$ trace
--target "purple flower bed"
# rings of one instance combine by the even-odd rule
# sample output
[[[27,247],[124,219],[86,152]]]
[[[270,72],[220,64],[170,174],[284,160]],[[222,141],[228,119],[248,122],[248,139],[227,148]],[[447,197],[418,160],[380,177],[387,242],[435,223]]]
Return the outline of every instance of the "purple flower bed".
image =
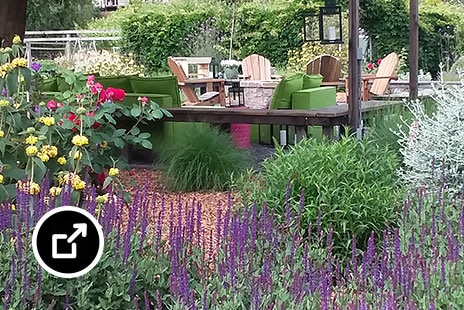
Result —
[[[272,213],[264,205],[259,213],[257,206],[253,205],[235,214],[230,201],[218,211],[217,227],[212,231],[206,231],[201,224],[201,204],[194,201],[190,204],[166,205],[161,193],[152,193],[145,189],[140,190],[129,209],[128,222],[123,222],[122,215],[126,206],[118,199],[110,198],[100,219],[106,238],[105,250],[101,260],[93,270],[81,278],[69,280],[55,278],[38,267],[30,246],[32,229],[39,218],[52,206],[69,203],[69,193],[64,191],[59,199],[19,192],[14,212],[9,204],[2,206],[0,212],[1,249],[0,254],[0,281],[4,284],[0,292],[5,309],[166,309],[240,309],[424,309],[459,308],[464,299],[464,277],[462,260],[464,245],[464,201],[448,200],[443,186],[437,195],[427,194],[422,191],[405,201],[399,227],[387,229],[380,238],[372,234],[366,252],[360,253],[353,238],[352,257],[344,261],[338,261],[332,253],[334,231],[323,232],[320,223],[309,225],[308,231],[302,231],[301,212],[288,212],[288,219],[285,225],[277,224]],[[95,191],[88,188],[83,208],[93,212],[95,208]],[[158,214],[156,223],[148,223],[145,215],[153,209]],[[157,199],[149,199],[150,194],[154,194]],[[164,219],[170,224],[162,225]]]

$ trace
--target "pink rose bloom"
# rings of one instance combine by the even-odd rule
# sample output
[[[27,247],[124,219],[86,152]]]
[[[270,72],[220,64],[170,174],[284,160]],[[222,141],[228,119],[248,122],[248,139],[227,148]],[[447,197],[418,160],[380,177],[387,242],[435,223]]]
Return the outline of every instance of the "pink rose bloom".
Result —
[[[380,59],[377,60],[377,64],[380,65],[382,61],[381,57]]]
[[[148,98],[145,96],[141,97],[139,97],[138,100],[143,104],[147,104],[148,102]]]
[[[87,78],[86,86],[87,84],[87,86],[91,86],[95,83],[95,79],[94,75],[89,75]]]
[[[373,63],[369,63],[368,65],[367,63],[367,69],[369,70],[373,70],[374,68],[374,64]]]
[[[48,101],[47,106],[47,108],[51,110],[55,110],[57,107],[57,106],[56,102],[52,99],[53,100]]]
[[[115,101],[122,102],[125,98],[126,95],[124,90],[122,89],[108,87],[106,90],[107,96],[107,98],[113,101]]]
[[[96,94],[101,92],[103,89],[103,88],[102,84],[98,83],[93,84],[90,88],[92,93],[92,94]]]

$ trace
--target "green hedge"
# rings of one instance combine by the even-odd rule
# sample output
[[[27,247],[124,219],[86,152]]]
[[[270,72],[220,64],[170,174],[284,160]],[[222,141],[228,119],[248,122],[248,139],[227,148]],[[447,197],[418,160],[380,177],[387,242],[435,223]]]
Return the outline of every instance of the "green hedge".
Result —
[[[122,24],[123,47],[126,51],[130,51],[139,56],[139,60],[151,71],[167,68],[167,56],[188,56],[190,51],[188,39],[190,35],[198,32],[203,21],[212,16],[206,10],[198,9],[190,11],[178,11],[162,10],[144,12],[140,14],[130,16],[128,20]]]
[[[203,3],[159,4],[132,4],[128,8],[118,11],[100,24],[113,27],[117,23],[122,28],[123,48],[134,53],[150,71],[167,70],[166,57],[171,56],[215,56],[221,58],[228,58],[232,10],[232,5],[219,1],[207,1]],[[294,0],[285,1],[275,0],[265,4],[261,1],[241,2],[237,3],[235,31],[233,41],[233,58],[242,59],[251,53],[259,53],[270,59],[273,66],[284,67],[288,60],[288,51],[302,48],[302,12],[316,10],[323,2],[313,3],[308,1]],[[419,67],[434,74],[439,70],[439,62],[443,61],[443,50],[451,50],[459,55],[464,49],[463,43],[464,9],[454,5],[433,0],[424,0],[419,7],[419,19],[420,31],[419,40],[420,52]],[[408,0],[363,0],[360,4],[360,25],[373,40],[373,59],[382,57],[393,51],[400,53],[404,47],[408,51],[409,39],[409,13]],[[456,26],[456,36],[446,42],[437,30],[449,24]],[[92,28],[101,28],[97,22],[92,24]]]
[[[218,3],[216,4],[191,6],[183,5],[165,5],[161,10],[159,6],[154,5],[152,9],[144,10],[129,16],[122,24],[123,48],[138,55],[143,64],[152,71],[167,69],[166,60],[168,56],[198,56],[198,49],[192,48],[196,39],[198,45],[206,32],[210,31],[216,35],[212,43],[220,56],[227,59],[228,55],[232,14],[232,8],[224,4]],[[233,42],[233,57],[241,59],[252,53],[259,53],[270,59],[272,65],[282,67],[286,65],[288,50],[299,47],[303,44],[301,35],[302,21],[301,12],[307,9],[307,5],[289,2],[284,4],[265,6],[259,3],[245,3],[238,6],[236,16],[236,21]]]

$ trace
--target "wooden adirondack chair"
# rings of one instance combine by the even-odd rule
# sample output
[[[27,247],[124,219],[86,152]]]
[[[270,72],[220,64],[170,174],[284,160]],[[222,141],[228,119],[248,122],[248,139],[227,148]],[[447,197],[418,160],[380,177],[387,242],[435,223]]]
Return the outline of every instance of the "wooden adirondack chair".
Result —
[[[173,73],[177,78],[179,86],[186,96],[188,101],[185,105],[212,105],[217,102],[219,102],[221,106],[225,106],[225,96],[224,79],[203,78],[201,79],[189,79],[186,74],[182,68],[172,57],[168,57],[168,64],[170,68]],[[200,88],[205,86],[207,91],[199,96],[198,97],[196,91],[195,93],[195,88]],[[217,91],[213,91],[216,86]]]
[[[383,58],[379,66],[376,74],[368,74],[362,75],[362,101],[366,101],[371,100],[373,95],[376,96],[381,96],[386,94],[388,89],[389,84],[391,80],[397,80],[396,72],[399,62],[399,57],[396,53],[392,52]],[[348,77],[346,80],[346,89],[348,89]],[[369,84],[372,80],[372,85],[369,90]]]
[[[258,80],[267,81],[273,78],[282,78],[278,75],[271,75],[271,65],[269,60],[263,56],[257,54],[253,54],[246,57],[242,60],[242,64],[243,78],[251,80]]]
[[[340,86],[345,85],[345,81],[341,79],[341,73],[342,67],[341,62],[337,58],[327,54],[324,54],[307,63],[306,69],[306,73],[310,75],[315,74],[320,74],[323,76],[323,80],[320,86]]]

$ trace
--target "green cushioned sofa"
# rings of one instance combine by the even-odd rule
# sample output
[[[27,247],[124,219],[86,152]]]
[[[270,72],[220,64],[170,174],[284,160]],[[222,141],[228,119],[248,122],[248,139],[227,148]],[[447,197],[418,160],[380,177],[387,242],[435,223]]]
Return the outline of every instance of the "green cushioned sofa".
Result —
[[[269,109],[311,109],[334,105],[336,104],[336,87],[320,87],[323,77],[320,75],[309,75],[302,73],[296,73],[281,80],[277,86],[274,92],[269,105]],[[287,143],[293,144],[295,139],[295,131],[293,126],[265,125],[252,125],[251,130],[251,143],[273,144],[272,137],[279,141],[281,129],[287,130]],[[322,138],[322,128],[312,126],[308,128],[308,135],[315,138]]]

